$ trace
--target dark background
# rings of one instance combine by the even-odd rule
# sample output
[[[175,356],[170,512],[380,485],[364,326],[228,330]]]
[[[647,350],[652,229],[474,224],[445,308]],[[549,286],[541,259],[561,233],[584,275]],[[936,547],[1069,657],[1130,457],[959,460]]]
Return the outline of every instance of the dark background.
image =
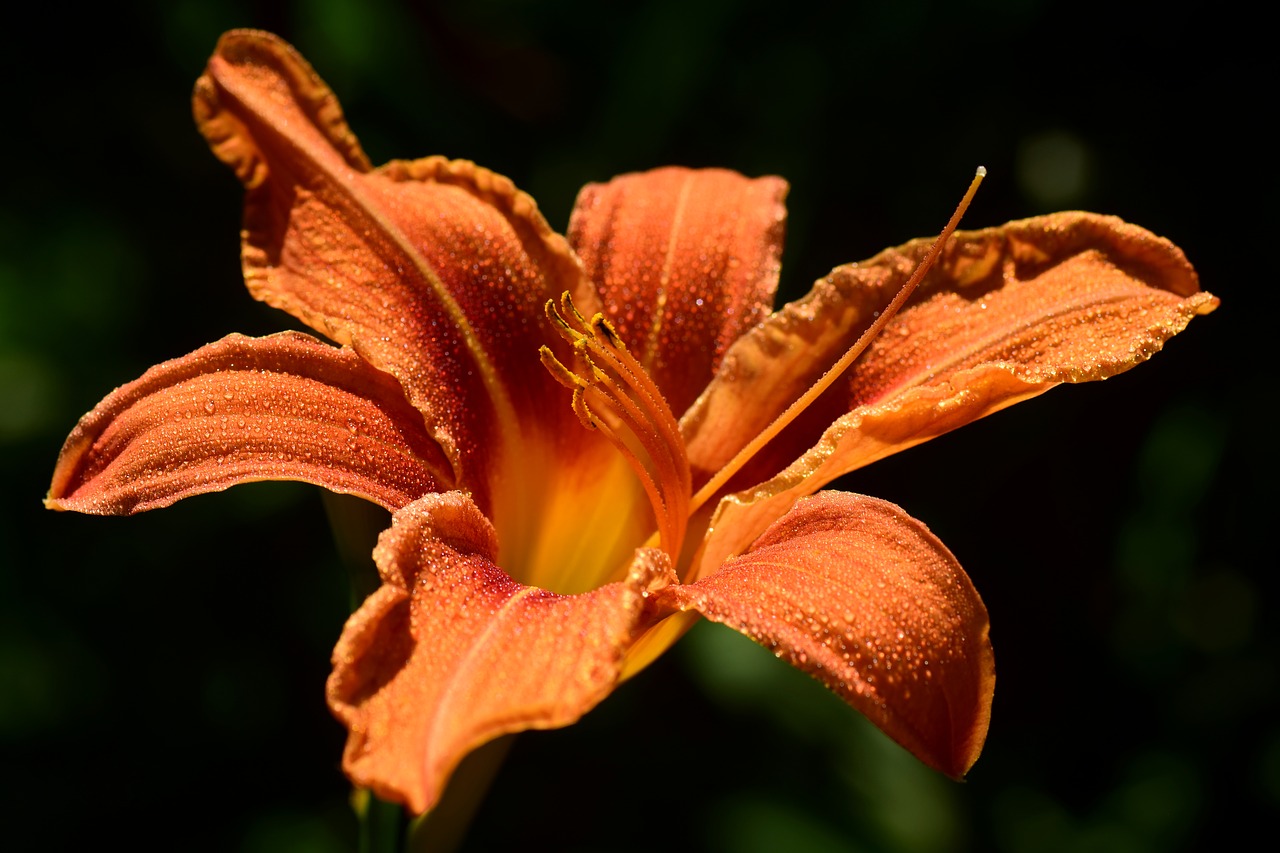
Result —
[[[239,25],[271,29],[293,42],[333,86],[373,162],[438,153],[473,159],[517,180],[561,229],[581,183],[667,163],[781,174],[793,183],[782,296],[792,299],[829,268],[940,228],[978,163],[991,172],[964,224],[971,228],[1074,206],[1121,215],[1179,243],[1224,305],[1134,372],[1101,384],[1063,389],[858,473],[839,485],[894,500],[931,526],[966,566],[990,608],[1000,678],[987,750],[963,785],[928,772],[815,684],[727,630],[705,625],[571,729],[520,736],[471,829],[467,849],[502,849],[517,843],[580,850],[1085,851],[1194,850],[1273,824],[1280,798],[1274,491],[1275,141],[1262,122],[1275,112],[1275,55],[1260,26],[1221,4],[1170,7],[1049,0],[818,5],[768,2],[249,2],[136,0],[78,11],[58,3],[32,8],[39,25],[7,28],[0,203],[0,765],[0,825],[6,849],[67,849],[116,838],[132,849],[335,851],[353,848],[357,832],[339,762],[344,733],[322,700],[329,654],[348,610],[347,581],[315,489],[293,484],[254,484],[128,520],[46,513],[39,506],[63,436],[110,388],[233,330],[262,335],[294,324],[244,294],[237,261],[241,186],[209,153],[190,120],[189,92],[220,32]]]

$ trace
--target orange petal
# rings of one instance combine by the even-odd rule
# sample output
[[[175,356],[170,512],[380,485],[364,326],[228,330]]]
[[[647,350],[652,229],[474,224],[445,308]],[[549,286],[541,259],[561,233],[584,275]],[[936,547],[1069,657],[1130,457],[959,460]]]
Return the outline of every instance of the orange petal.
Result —
[[[670,586],[657,593],[658,602],[697,612],[740,631],[818,679],[928,765],[958,779],[977,759],[987,733],[994,682],[994,667],[985,606],[955,558],[926,527],[889,502],[841,492],[824,492],[799,502],[745,553],[695,584]]]
[[[1083,213],[1065,213],[1011,223],[1001,228],[958,233],[916,296],[839,383],[775,440],[730,484],[740,489],[790,465],[761,484],[724,498],[716,508],[698,571],[707,571],[745,548],[798,498],[811,493],[843,474],[1064,383],[1108,378],[1146,360],[1195,316],[1213,311],[1218,300],[1199,291],[1195,272],[1175,245],[1115,218]],[[862,264],[838,268],[802,301],[781,312],[744,340],[741,361],[721,372],[725,383],[699,402],[707,405],[688,424],[703,465],[737,441],[742,421],[751,421],[791,375],[821,372],[813,357],[799,351],[804,340],[827,355],[848,346],[909,275],[930,241],[918,240]],[[705,430],[720,423],[729,438],[717,439]]]
[[[618,177],[608,183],[587,185],[580,194],[570,224],[570,240],[602,296],[609,317],[635,355],[646,365],[675,413],[682,413],[705,387],[731,343],[762,319],[771,307],[778,279],[787,186],[781,178],[769,177],[753,180],[727,170],[668,168]]]
[[[660,550],[640,551],[628,579],[581,595],[560,595],[516,583],[494,564],[498,543],[492,526],[465,493],[452,492],[427,496],[398,512],[374,552],[385,584],[349,619],[334,654],[335,669],[327,685],[331,708],[350,730],[343,766],[354,782],[421,813],[434,806],[450,773],[467,752],[506,732],[570,725],[605,697],[617,683],[622,657],[636,635],[651,622],[644,605],[647,587],[671,580],[669,563]]]
[[[466,162],[438,158],[392,163],[374,172],[348,129],[334,95],[298,53],[273,35],[239,30],[224,36],[195,90],[196,120],[216,154],[235,169],[247,189],[243,259],[247,282],[254,296],[289,312],[339,342],[351,344],[367,361],[398,378],[461,473],[460,486],[470,489],[487,510],[494,479],[510,490],[530,489],[502,467],[532,452],[569,457],[579,445],[559,437],[580,432],[568,405],[546,405],[564,395],[538,359],[538,349],[544,342],[569,351],[549,333],[542,306],[567,289],[585,311],[595,310],[596,296],[564,239],[553,233],[530,198],[505,178]],[[531,452],[528,443],[539,436],[546,439]]]
[[[185,497],[255,480],[301,480],[366,498],[393,511],[429,491],[451,486],[453,475],[438,446],[427,436],[420,414],[408,404],[399,385],[389,376],[374,369],[349,350],[339,350],[301,333],[283,333],[258,340],[235,334],[183,357],[151,368],[141,378],[114,391],[80,421],[63,446],[46,504],[51,508],[102,514],[126,514],[166,506]]]
[[[1146,360],[1195,316],[1213,310],[1218,300],[1199,291],[1195,272],[1174,244],[1118,219],[1085,213],[1060,213],[981,231],[957,233],[915,296],[840,381],[759,456],[735,481],[738,488],[767,478],[821,441],[828,446],[823,478],[808,485],[810,492],[834,477],[1063,383],[1107,378]],[[873,320],[918,264],[932,241],[919,239],[859,264],[837,268],[804,298],[774,315],[730,350],[715,381],[682,422],[691,462],[705,480],[822,374]],[[823,433],[841,416],[839,452],[830,449],[837,435]]]

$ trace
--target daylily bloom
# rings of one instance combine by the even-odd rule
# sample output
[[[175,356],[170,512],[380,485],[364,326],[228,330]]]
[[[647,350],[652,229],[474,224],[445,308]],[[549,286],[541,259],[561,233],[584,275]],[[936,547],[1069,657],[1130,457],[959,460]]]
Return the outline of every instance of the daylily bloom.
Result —
[[[327,701],[350,732],[343,764],[352,781],[422,813],[436,802],[449,775],[466,752],[506,732],[569,725],[666,648],[699,616],[730,625],[815,677],[931,767],[958,778],[975,762],[987,732],[994,677],[986,608],[955,558],[923,524],[881,499],[821,489],[836,477],[1063,383],[1108,378],[1148,358],[1192,319],[1216,306],[1177,247],[1131,224],[1089,213],[1062,213],[954,235],[916,291],[851,366],[772,439],[757,438],[868,330],[931,248],[925,239],[834,270],[799,301],[770,314],[779,268],[786,183],[719,170],[662,169],[585,187],[562,238],[511,181],[468,162],[435,157],[371,167],[330,90],[290,46],[263,32],[225,34],[194,91],[198,127],[247,188],[242,261],[252,295],[290,313],[339,345],[293,331],[259,339],[233,335],[155,368],[112,393],[80,422],[63,447],[46,504],[56,509],[126,515],[255,479],[297,479],[368,499],[395,513],[374,554],[383,584],[348,621],[336,648]]]

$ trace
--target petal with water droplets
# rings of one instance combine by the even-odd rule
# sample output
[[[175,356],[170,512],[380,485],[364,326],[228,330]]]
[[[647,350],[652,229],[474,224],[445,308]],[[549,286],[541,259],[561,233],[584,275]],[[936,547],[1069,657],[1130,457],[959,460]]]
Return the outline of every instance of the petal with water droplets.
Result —
[[[669,586],[656,594],[659,603],[695,612],[742,632],[822,682],[928,765],[954,777],[962,777],[977,758],[986,735],[995,680],[986,608],[955,558],[929,530],[890,502],[841,492],[824,492],[803,500],[767,530],[749,550],[693,584]]]
[[[570,465],[584,442],[565,442],[560,436],[576,428],[569,406],[546,405],[560,390],[538,361],[538,347],[546,342],[569,353],[547,333],[543,304],[569,290],[583,310],[596,311],[596,295],[564,238],[551,230],[531,198],[506,178],[467,162],[434,157],[372,168],[345,122],[334,94],[294,49],[271,34],[240,30],[225,35],[195,88],[196,120],[216,154],[233,168],[246,186],[243,263],[250,293],[346,345],[401,382],[460,475],[459,485],[470,490],[487,513],[501,516],[496,487],[530,501],[534,486],[519,479],[521,460],[536,455]]]
[[[1120,373],[1150,357],[1196,315],[1211,312],[1218,300],[1199,291],[1197,276],[1181,251],[1170,242],[1116,218],[1084,213],[1061,213],[974,232],[957,232],[914,296],[852,368],[795,425],[773,442],[737,482],[760,482],[808,450],[836,418],[856,410],[889,412],[918,388],[947,389],[959,372],[994,368],[1014,379],[989,405],[971,410],[969,421],[1024,397],[1036,395],[1059,383],[1097,380]],[[933,241],[917,240],[866,261],[837,268],[802,299],[785,307],[741,339],[727,354],[721,371],[681,424],[693,465],[703,472],[713,472],[824,373],[873,321],[918,265]],[[891,426],[875,431],[889,442],[850,459],[848,470],[944,431],[913,421],[896,436]]]
[[[670,568],[662,551],[640,551],[626,580],[579,595],[561,595],[517,583],[496,565],[497,541],[494,529],[467,495],[454,492],[427,496],[397,513],[374,553],[385,584],[349,619],[334,654],[335,669],[328,683],[329,705],[350,730],[344,760],[345,771],[355,782],[421,813],[435,804],[450,773],[467,752],[504,733],[569,725],[605,697],[617,682],[624,653],[639,632],[650,623],[644,595],[650,584],[670,582]]]
[[[150,369],[141,378],[114,391],[81,420],[68,438],[59,457],[47,503],[51,508],[102,514],[126,514],[166,506],[182,498],[256,480],[300,480],[363,497],[392,510],[453,481],[453,473],[438,446],[427,435],[420,413],[408,404],[398,383],[348,350],[337,349],[306,335],[291,332],[258,339],[235,335]]]
[[[1065,212],[975,232],[958,232],[916,294],[840,380],[754,458],[723,491],[743,490],[721,502],[705,552],[707,569],[744,548],[796,500],[843,474],[1065,383],[1098,380],[1121,373],[1150,357],[1197,315],[1212,312],[1218,300],[1199,290],[1196,274],[1176,245],[1113,217]],[[698,477],[706,478],[797,397],[865,330],[915,269],[932,241],[918,240],[859,264],[838,268],[801,301],[791,304],[747,335],[728,354],[719,375],[681,424]]]
[[[787,186],[779,177],[751,179],[724,169],[667,168],[620,176],[606,183],[588,185],[581,191],[570,222],[569,238],[601,294],[607,314],[638,359],[647,367],[675,413],[682,413],[708,383],[728,347],[769,312],[778,280]]]

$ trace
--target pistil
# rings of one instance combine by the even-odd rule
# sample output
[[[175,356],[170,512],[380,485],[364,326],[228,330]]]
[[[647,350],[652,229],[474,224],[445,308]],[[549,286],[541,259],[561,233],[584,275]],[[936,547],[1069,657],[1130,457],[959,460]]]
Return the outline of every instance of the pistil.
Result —
[[[693,496],[689,505],[689,512],[695,512],[712,497],[753,457],[815,401],[855,362],[903,306],[934,264],[966,211],[986,173],[985,167],[979,166],[965,194],[946,225],[910,278],[853,345],[800,397],[744,447]]]
[[[987,171],[980,166],[956,210],[913,274],[855,343],[804,393],[693,495],[691,472],[678,424],[659,389],[601,313],[585,319],[565,292],[558,307],[548,300],[545,311],[553,326],[572,347],[575,364],[570,370],[547,345],[540,348],[541,362],[561,384],[573,391],[573,408],[584,427],[598,431],[618,449],[641,482],[655,513],[657,532],[644,543],[646,548],[657,544],[674,557],[679,557],[690,517],[721,490],[742,467],[827,390],[856,361],[905,304],[937,260],[968,207]]]

